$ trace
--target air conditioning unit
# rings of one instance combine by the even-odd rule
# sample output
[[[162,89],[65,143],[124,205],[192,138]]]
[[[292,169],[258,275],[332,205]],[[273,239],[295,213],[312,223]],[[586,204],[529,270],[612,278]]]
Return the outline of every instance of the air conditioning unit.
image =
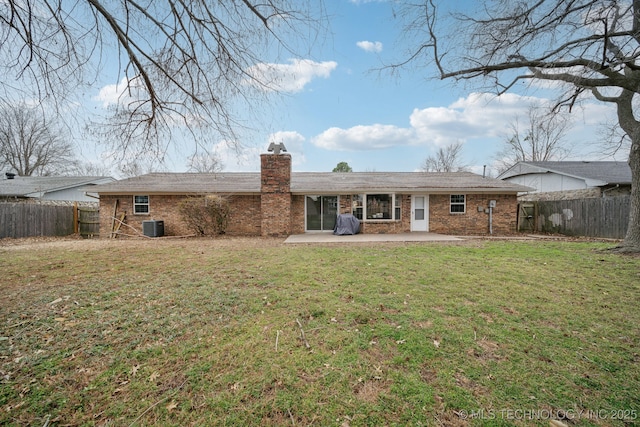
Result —
[[[143,234],[148,237],[160,237],[164,236],[164,221],[160,220],[149,220],[142,222]]]

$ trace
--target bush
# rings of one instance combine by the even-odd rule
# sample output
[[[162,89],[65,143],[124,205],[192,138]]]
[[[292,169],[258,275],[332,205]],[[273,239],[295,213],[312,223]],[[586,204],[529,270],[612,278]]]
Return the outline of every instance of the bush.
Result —
[[[228,219],[230,210],[229,205],[229,201],[224,197],[216,195],[207,195],[203,196],[189,197],[180,202],[179,209],[183,219],[187,225],[188,228],[198,235],[203,236],[207,235],[211,236],[225,233],[228,223]]]

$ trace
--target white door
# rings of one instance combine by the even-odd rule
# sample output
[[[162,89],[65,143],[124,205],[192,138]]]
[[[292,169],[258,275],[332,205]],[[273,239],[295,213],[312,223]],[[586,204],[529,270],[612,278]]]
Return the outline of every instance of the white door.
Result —
[[[428,231],[428,224],[429,200],[428,195],[414,195],[412,197],[411,210],[412,214],[411,219],[411,231]]]

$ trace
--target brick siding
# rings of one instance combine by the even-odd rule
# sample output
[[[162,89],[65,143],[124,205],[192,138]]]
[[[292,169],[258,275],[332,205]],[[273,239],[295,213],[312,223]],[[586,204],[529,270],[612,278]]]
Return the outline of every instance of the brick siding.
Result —
[[[179,203],[188,196],[160,195],[149,195],[149,214],[133,214],[133,195],[117,196],[101,195],[100,201],[101,205],[100,212],[100,236],[109,238],[112,227],[114,203],[118,200],[117,216],[122,212],[126,212],[125,225],[121,226],[119,232],[131,235],[142,234],[142,222],[149,220],[162,220],[164,224],[164,234],[168,236],[179,236],[190,235],[194,232],[188,228],[179,211]],[[260,195],[228,195],[230,206],[229,221],[226,233],[232,235],[259,235],[261,231]]]
[[[484,235],[489,234],[489,216],[484,210],[488,208],[489,200],[496,200],[496,205],[492,213],[492,224],[493,234],[505,235],[515,233],[516,229],[517,201],[516,195],[481,195],[467,194],[465,198],[466,207],[464,213],[450,213],[450,195],[429,195],[429,231],[436,233],[459,235]],[[480,212],[478,208],[483,208]]]
[[[291,201],[291,234],[301,234],[305,233],[305,196],[301,195],[293,195]]]

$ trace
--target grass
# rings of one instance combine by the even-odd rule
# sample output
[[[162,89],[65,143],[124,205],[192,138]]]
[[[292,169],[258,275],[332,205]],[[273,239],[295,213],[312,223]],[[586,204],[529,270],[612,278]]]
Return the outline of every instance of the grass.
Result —
[[[0,425],[139,425],[315,425],[319,426],[440,425],[452,426],[549,425],[549,418],[564,418],[568,426],[630,425],[640,417],[640,309],[640,259],[608,253],[604,242],[474,241],[461,244],[388,244],[332,246],[284,246],[278,240],[234,239],[227,240],[81,241],[0,249],[3,302],[0,309]]]

